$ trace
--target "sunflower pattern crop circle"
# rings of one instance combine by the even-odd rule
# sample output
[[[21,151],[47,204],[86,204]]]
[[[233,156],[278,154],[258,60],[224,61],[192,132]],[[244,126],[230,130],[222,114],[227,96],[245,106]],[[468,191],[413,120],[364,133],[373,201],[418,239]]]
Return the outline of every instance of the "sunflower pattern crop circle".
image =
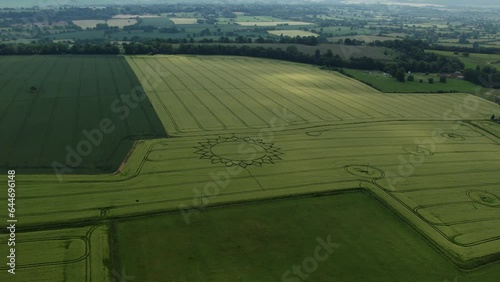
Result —
[[[249,166],[256,166],[260,167],[264,164],[274,164],[276,161],[281,160],[280,155],[281,155],[280,148],[275,147],[273,143],[266,143],[261,139],[256,139],[248,137],[231,136],[233,137],[220,137],[213,139],[208,139],[204,142],[199,142],[199,146],[196,147],[197,151],[194,153],[201,155],[200,159],[209,159],[212,164],[223,163],[226,167],[237,166],[245,168]]]

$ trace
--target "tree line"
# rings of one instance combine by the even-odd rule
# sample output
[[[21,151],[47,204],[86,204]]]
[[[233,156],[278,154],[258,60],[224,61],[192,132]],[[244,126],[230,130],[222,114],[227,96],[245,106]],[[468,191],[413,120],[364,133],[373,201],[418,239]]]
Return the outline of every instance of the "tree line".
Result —
[[[82,55],[86,54],[93,55],[116,55],[120,53],[120,49],[118,46],[107,43],[99,43],[93,44],[91,43],[75,44],[70,45],[66,43],[41,43],[25,44],[21,43],[19,44],[0,44],[0,55],[40,55],[73,54]]]
[[[423,50],[429,46],[421,40],[398,40],[382,42],[382,46],[398,51],[400,55],[393,61],[382,61],[367,57],[353,58],[343,58],[329,50],[323,53],[318,49],[312,54],[306,54],[300,50],[300,45],[296,44],[290,45],[285,48],[275,47],[263,47],[258,44],[250,45],[206,43],[190,43],[182,41],[174,44],[173,40],[151,39],[143,42],[122,43],[125,54],[132,55],[179,54],[222,55],[257,57],[284,60],[321,66],[328,69],[350,68],[365,70],[377,70],[387,72],[400,81],[404,81],[405,75],[408,71],[415,72],[429,72],[448,73],[456,71],[464,72],[464,79],[474,83],[488,87],[500,88],[500,75],[495,68],[489,67],[464,70],[464,64],[458,58],[448,57],[433,53],[427,53]],[[96,54],[115,55],[120,53],[120,49],[117,45],[101,42],[80,42],[71,45],[63,43],[9,44],[0,44],[0,55],[89,54]]]

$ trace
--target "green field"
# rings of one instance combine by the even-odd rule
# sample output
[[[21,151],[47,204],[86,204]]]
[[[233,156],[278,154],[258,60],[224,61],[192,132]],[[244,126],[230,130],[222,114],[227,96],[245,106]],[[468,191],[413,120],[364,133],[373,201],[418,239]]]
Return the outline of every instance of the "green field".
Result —
[[[446,83],[440,83],[437,74],[431,74],[427,75],[418,73],[413,73],[415,80],[414,82],[407,81],[405,82],[400,82],[391,76],[383,75],[383,73],[378,71],[369,71],[350,69],[345,69],[345,72],[354,78],[370,85],[384,92],[393,93],[423,93],[454,92],[477,94],[478,95],[486,90],[470,82],[463,80],[449,78]],[[435,83],[428,83],[428,78],[433,78]],[[422,79],[423,83],[420,83],[420,79]]]
[[[498,68],[500,67],[500,55],[494,54],[482,54],[470,53],[468,57],[464,57],[462,53],[456,55],[452,52],[444,51],[437,51],[431,50],[433,51],[426,51],[451,57],[455,57],[459,59],[464,63],[466,68],[476,69],[476,66],[484,67],[488,66]]]
[[[301,37],[308,36],[319,36],[318,34],[311,32],[299,30],[270,30],[272,31],[268,31],[268,33],[279,36],[283,35],[284,36],[288,36],[292,37],[301,36]]]
[[[171,21],[175,24],[179,25],[190,24],[197,24],[197,19],[195,18],[170,18],[170,22]]]
[[[155,18],[143,18],[142,21],[141,26],[148,26],[150,25],[158,27],[170,27],[174,24],[173,23],[169,18],[165,17],[159,17]]]
[[[166,136],[165,131],[147,99],[136,109],[129,108],[129,114],[125,118],[123,95],[130,96],[135,88],[141,85],[124,58],[102,56],[98,57],[66,56],[38,56],[34,57],[0,57],[0,84],[2,88],[1,100],[0,130],[5,133],[0,136],[0,145],[3,149],[0,153],[0,167],[17,169],[21,172],[36,171],[53,172],[52,163],[57,162],[66,166],[66,159],[71,150],[89,153],[76,167],[82,172],[103,171],[111,172],[117,169],[132,146],[135,140]],[[93,144],[89,149],[85,131],[89,133],[99,130],[104,119],[111,122],[110,127],[115,129],[101,138],[95,137],[99,144]],[[31,86],[38,88],[36,92],[30,91]]]
[[[97,24],[103,24],[105,23],[112,27],[124,28],[122,27],[127,26],[133,25],[137,23],[137,19],[126,19],[114,18],[106,21],[102,20],[77,20],[73,21],[74,24],[84,29],[89,28],[95,28]]]
[[[340,40],[344,41],[344,40],[348,38],[352,40],[356,39],[357,40],[364,41],[367,43],[377,41],[383,41],[394,40],[397,38],[393,37],[386,36],[366,35],[356,35],[352,36],[337,36],[328,38],[329,42],[336,43]]]
[[[97,24],[103,24],[107,22],[104,20],[76,20],[72,22],[74,23],[74,24],[84,29],[89,28],[95,28]]]
[[[39,236],[36,232],[60,229],[59,237],[69,237],[79,228],[85,230],[88,250],[109,249],[109,255],[88,252],[86,265],[68,259],[79,255],[78,244],[54,255],[54,272],[64,273],[70,264],[75,278],[88,274],[88,263],[93,263],[92,272],[96,282],[122,268],[139,281],[157,281],[166,277],[182,281],[274,281],[293,265],[301,262],[316,246],[315,239],[331,233],[341,246],[315,275],[310,281],[361,281],[385,281],[394,274],[394,281],[431,281],[497,281],[499,270],[500,224],[500,180],[497,175],[500,158],[500,126],[488,118],[500,110],[498,105],[469,94],[386,94],[336,72],[324,71],[314,66],[273,60],[224,56],[170,56],[78,57],[56,56],[52,57],[13,57],[1,58],[15,67],[2,69],[3,74],[19,78],[13,85],[28,91],[1,92],[4,100],[23,98],[31,105],[37,105],[51,88],[40,82],[38,99],[21,80],[44,81],[44,76],[53,77],[53,83],[74,107],[64,107],[80,120],[96,119],[94,103],[81,110],[83,95],[74,95],[71,89],[101,85],[100,92],[110,95],[108,103],[140,82],[150,100],[134,113],[155,113],[157,127],[148,127],[147,119],[127,119],[141,134],[134,135],[135,146],[117,174],[65,174],[62,182],[53,174],[33,175],[20,171],[17,177],[19,191],[17,216],[24,222],[19,236]],[[40,114],[36,128],[45,128],[55,120],[68,127],[61,129],[43,148],[63,149],[66,144],[58,138],[88,127],[75,128],[74,121],[61,114],[57,120]],[[24,67],[38,61],[39,66],[62,61],[70,71],[36,73],[41,77],[30,75],[37,69]],[[360,193],[266,202],[255,201],[325,193],[340,193],[348,190]],[[18,149],[24,142],[12,141],[22,130],[24,124],[11,124],[6,138]],[[23,269],[33,279],[45,267],[31,263]],[[76,71],[93,82],[66,78]],[[29,148],[12,155],[28,157]],[[92,226],[101,228],[92,241]],[[0,204],[7,206],[6,195],[0,195]],[[78,72],[91,64],[97,70]],[[17,109],[6,113],[28,116]],[[152,128],[169,136],[154,136]],[[155,213],[170,214],[153,219]],[[7,239],[3,232],[0,241]],[[7,220],[5,212],[0,219]]]
[[[309,274],[309,281],[442,281],[459,277],[459,281],[494,281],[491,277],[500,275],[500,267],[493,270],[484,269],[474,274],[463,273],[457,269],[396,216],[363,192],[311,198],[303,198],[210,210],[194,218],[189,226],[178,215],[165,215],[118,223],[117,235],[122,267],[142,281],[237,281],[242,277],[243,281],[281,281],[283,274],[294,265],[301,265],[304,259],[312,256],[318,244],[317,237],[326,240],[330,236],[333,251],[324,262],[319,262],[317,270]],[[156,231],[151,233],[144,233],[144,229]],[[288,278],[298,277],[289,273]],[[321,254],[328,254],[326,249]]]
[[[240,25],[245,26],[267,26],[288,25],[292,26],[303,25],[312,25],[312,23],[296,21],[285,20],[269,16],[238,16],[235,21],[236,22]]]
[[[270,16],[244,16],[240,15],[234,20],[237,22],[274,22],[272,21],[280,22],[285,21],[285,20]]]
[[[63,281],[67,281],[67,277],[71,277],[71,281],[110,281],[109,269],[109,258],[108,226],[104,225],[95,226],[70,228],[63,228],[55,230],[38,231],[19,233],[17,237],[16,250],[17,259],[16,263],[17,269],[14,280],[11,274],[7,274],[7,267],[3,265],[0,268],[0,278],[3,281],[42,281],[46,282]],[[1,251],[7,255],[7,242],[3,236],[0,242],[3,245]]]

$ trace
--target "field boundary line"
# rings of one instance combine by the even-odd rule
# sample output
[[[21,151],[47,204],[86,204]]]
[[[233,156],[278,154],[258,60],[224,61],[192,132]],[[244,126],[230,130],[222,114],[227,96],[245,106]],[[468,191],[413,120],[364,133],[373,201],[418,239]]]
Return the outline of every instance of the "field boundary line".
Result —
[[[125,73],[128,79],[127,81],[130,82],[130,89],[132,89],[135,87],[132,82],[132,81],[136,81],[140,86],[140,83],[137,78],[136,76],[135,79],[131,77],[131,71],[134,72],[131,69],[130,65],[126,64],[126,59],[122,58],[119,59],[121,65],[125,71]],[[146,119],[151,130],[154,136],[158,136],[158,133],[155,127],[152,122],[150,117],[147,112],[145,108],[144,102],[139,103],[139,104],[141,108],[141,111]],[[145,89],[143,89],[144,91],[143,95],[147,95]],[[147,96],[148,100],[149,102],[149,96],[148,98]],[[134,75],[135,77],[135,72]]]

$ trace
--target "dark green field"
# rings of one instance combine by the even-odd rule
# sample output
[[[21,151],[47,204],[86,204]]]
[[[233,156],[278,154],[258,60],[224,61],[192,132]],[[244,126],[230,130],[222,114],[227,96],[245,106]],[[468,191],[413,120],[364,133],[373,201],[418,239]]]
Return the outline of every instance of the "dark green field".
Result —
[[[135,109],[126,105],[122,95],[131,96],[133,88],[141,85],[124,58],[101,56],[97,57],[85,56],[33,56],[29,57],[0,57],[0,129],[1,134],[0,139],[0,167],[25,171],[41,172],[52,169],[53,161],[71,168],[74,164],[81,172],[104,171],[116,170],[137,138],[146,139],[166,135],[162,125],[146,97]],[[74,155],[68,163],[66,158],[71,150],[82,152],[80,161]],[[105,120],[110,133],[103,133],[100,123]],[[95,139],[91,139],[84,135],[83,130],[94,133]],[[129,115],[125,116],[124,105],[129,109]],[[101,131],[102,139],[96,131]]]
[[[407,281],[461,281],[475,281],[494,282],[500,274],[500,267],[487,267],[472,273],[462,272],[435,250],[404,222],[366,194],[357,192],[339,195],[285,200],[274,202],[207,210],[191,216],[191,223],[187,226],[180,213],[151,217],[118,223],[117,234],[121,265],[128,275],[135,276],[138,281],[304,281],[300,280],[282,280],[284,273],[295,265],[301,265],[306,258],[312,257],[318,244],[317,237],[325,240],[331,235],[331,243],[337,244],[328,258],[322,262],[318,262],[317,270],[307,273],[307,281]],[[295,274],[288,274],[287,279],[298,278]]]

